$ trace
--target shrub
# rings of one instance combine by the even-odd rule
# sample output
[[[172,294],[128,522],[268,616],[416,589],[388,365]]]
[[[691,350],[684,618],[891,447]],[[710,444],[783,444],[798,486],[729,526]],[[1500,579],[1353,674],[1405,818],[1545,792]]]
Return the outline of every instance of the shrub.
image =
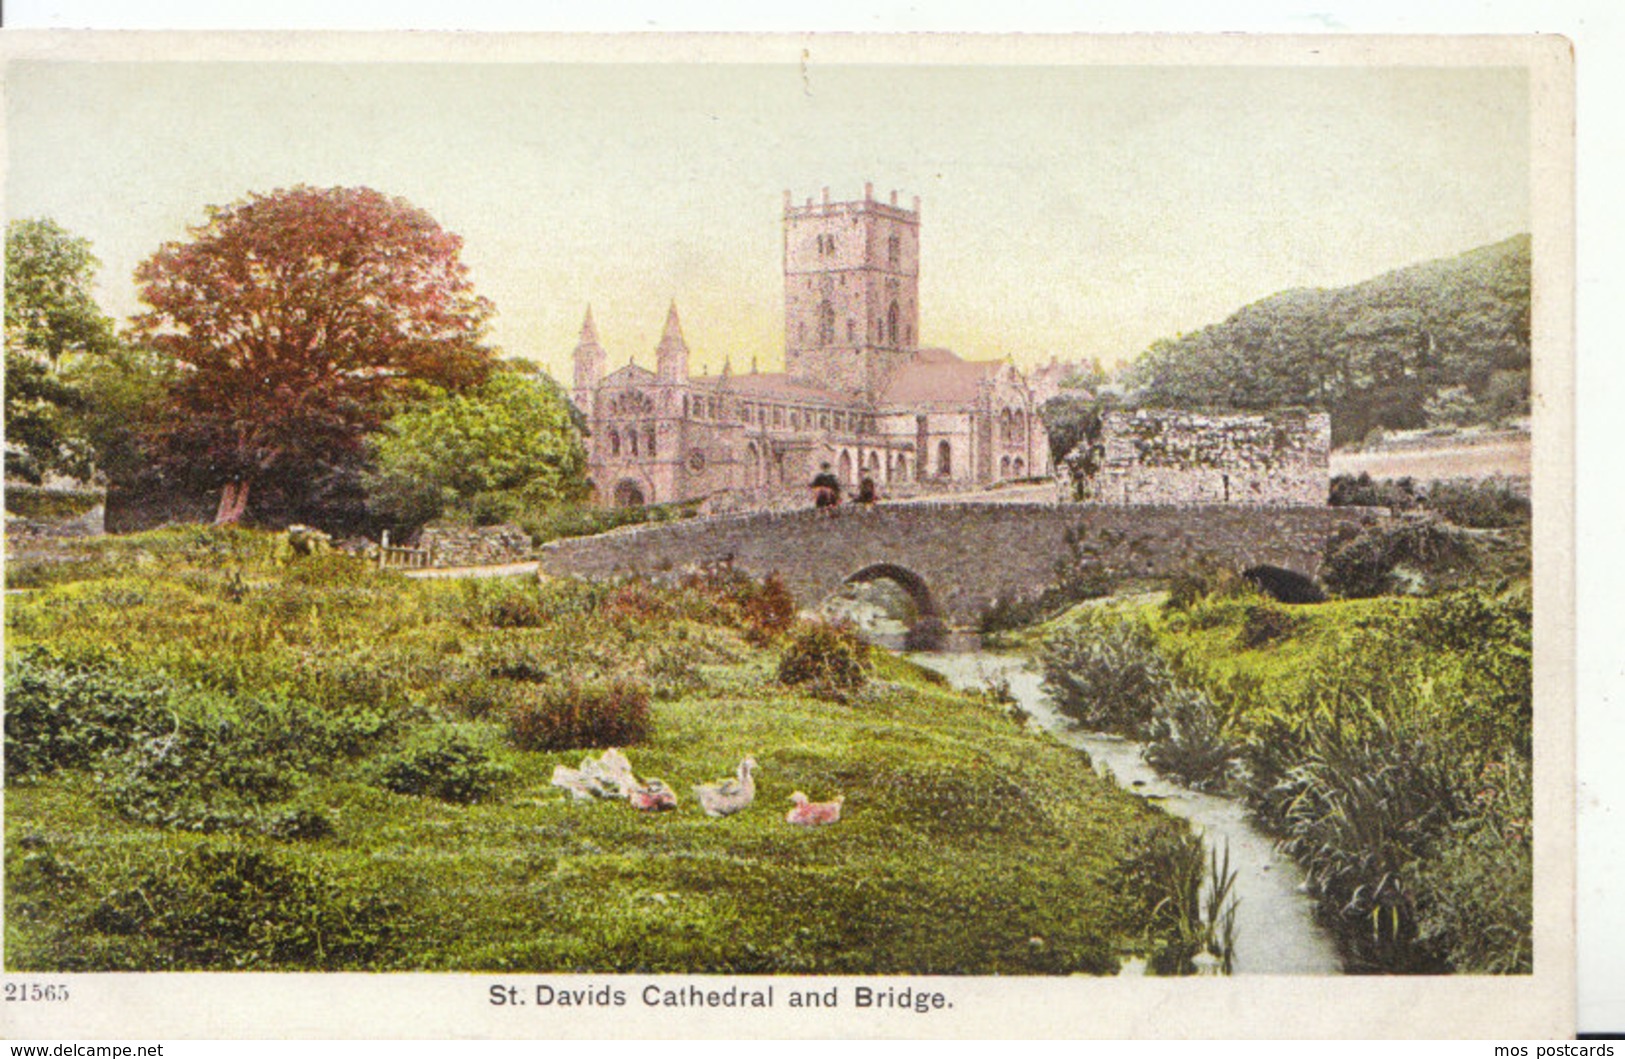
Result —
[[[6,783],[31,774],[45,774],[58,769],[88,767],[104,752],[123,749],[141,734],[168,725],[172,688],[161,680],[125,674],[109,666],[63,659],[38,646],[24,649],[6,668],[4,718]]]
[[[1329,501],[1330,506],[1357,506],[1386,507],[1396,511],[1405,511],[1416,507],[1420,501],[1414,479],[1409,477],[1394,479],[1373,479],[1368,472],[1362,472],[1357,476],[1343,474],[1332,477],[1330,484]]]
[[[1487,766],[1479,773],[1470,817],[1454,825],[1433,856],[1417,863],[1412,876],[1418,907],[1418,941],[1438,949],[1456,973],[1528,974],[1532,971],[1533,878],[1531,836],[1532,790],[1527,762],[1515,758]]]
[[[1236,748],[1224,733],[1224,719],[1215,703],[1202,691],[1175,684],[1166,688],[1147,727],[1149,739],[1143,755],[1160,772],[1171,774],[1185,785],[1200,789],[1219,789],[1224,787]]]
[[[1380,524],[1362,528],[1351,536],[1344,533],[1336,534],[1328,541],[1321,576],[1328,589],[1346,598],[1363,598],[1393,592],[1403,592],[1408,585],[1400,574],[1402,566],[1412,568],[1421,576],[1446,577],[1471,564],[1471,551],[1458,532],[1432,518],[1410,518],[1395,524]]]
[[[1458,811],[1448,761],[1394,713],[1368,706],[1342,714],[1316,712],[1302,731],[1302,756],[1281,781],[1273,803],[1284,808],[1282,848],[1302,865],[1324,911],[1337,915],[1358,964],[1393,971],[1437,970],[1437,958],[1419,944],[1415,896],[1405,881],[1414,861],[1428,850]]]
[[[691,517],[697,513],[700,501],[689,501],[675,504],[634,507],[605,507],[575,504],[565,504],[529,509],[514,518],[538,545],[551,540],[598,534],[624,526],[652,522],[662,522]]]
[[[1072,527],[1065,534],[1065,551],[1053,566],[1053,582],[1037,595],[1020,597],[999,596],[983,611],[979,619],[979,631],[988,635],[1033,625],[1057,615],[1079,602],[1110,596],[1117,588],[1118,580],[1080,530]]]
[[[253,826],[259,806],[284,798],[305,781],[306,775],[296,767],[243,751],[204,727],[189,721],[169,737],[154,737],[121,754],[107,790],[121,815],[143,823],[185,830],[212,832]]]
[[[492,578],[463,581],[461,585],[463,622],[472,627],[509,628],[533,628],[559,622],[579,621],[595,613],[609,590],[606,586],[576,578],[555,578],[535,581],[515,578]]]
[[[1143,731],[1173,678],[1168,665],[1157,649],[1154,632],[1141,622],[1106,619],[1094,619],[1053,633],[1043,642],[1039,653],[1044,687],[1060,712],[1087,727],[1138,735]]]
[[[505,707],[508,736],[513,745],[524,750],[553,750],[628,746],[648,740],[652,729],[648,689],[625,679],[604,683],[571,683],[531,686],[518,690]]]
[[[823,622],[806,622],[793,632],[781,658],[777,673],[779,682],[792,686],[806,686],[817,695],[842,700],[861,690],[867,681],[869,666],[869,646],[847,627]]]
[[[1230,869],[1228,847],[1222,861],[1184,821],[1169,819],[1137,834],[1119,860],[1119,874],[1138,913],[1149,948],[1148,972],[1157,975],[1188,975],[1196,972],[1196,959],[1206,953],[1214,958],[1221,973],[1232,973],[1235,953],[1234,923],[1237,901],[1234,895],[1235,872]]]
[[[193,694],[159,731],[150,732],[107,761],[109,792],[120,813],[132,819],[159,826],[207,832],[262,826],[263,807],[285,798],[308,783],[310,772],[322,770],[338,760],[359,755],[389,727],[386,719],[370,713],[331,714],[299,701],[267,696],[239,698]]]
[[[1526,525],[1530,522],[1532,509],[1529,497],[1507,481],[1489,480],[1436,481],[1429,488],[1423,504],[1427,509],[1441,518],[1455,525],[1476,528],[1504,528]]]
[[[25,518],[43,520],[69,519],[84,515],[107,500],[105,491],[97,489],[83,489],[61,490],[28,485],[8,481],[4,491],[5,513]]]
[[[980,614],[978,621],[978,631],[984,635],[991,635],[1032,625],[1044,620],[1051,615],[1041,597],[1018,598],[1000,595]]]
[[[547,620],[548,614],[536,592],[522,587],[516,588],[498,596],[489,602],[485,617],[486,623],[495,628],[523,628],[540,626]]]
[[[151,947],[137,965],[146,970],[307,970],[364,969],[377,966],[393,941],[395,904],[333,884],[317,871],[290,860],[235,845],[205,845],[154,868],[107,894],[86,917],[85,928],[100,934],[134,939]],[[123,969],[117,964],[74,963],[73,970]]]
[[[611,622],[650,622],[663,621],[672,617],[674,608],[666,593],[643,578],[634,578],[620,582],[610,589],[600,604],[598,610],[599,616]]]
[[[260,830],[267,835],[277,839],[314,840],[327,837],[333,833],[333,826],[330,817],[318,810],[300,807],[283,809],[266,815],[260,822]]]
[[[1252,590],[1248,582],[1233,569],[1208,555],[1202,555],[1185,563],[1173,572],[1168,579],[1168,596],[1164,604],[1165,611],[1174,612],[1188,610],[1199,602],[1209,598],[1223,598],[1246,594]]]
[[[1408,641],[1432,657],[1453,656],[1459,661],[1446,672],[1435,663],[1434,706],[1460,756],[1482,762],[1511,750],[1527,759],[1531,752],[1533,697],[1532,600],[1527,588],[1499,593],[1480,588],[1458,590],[1426,602],[1409,618],[1393,622],[1391,635]]]
[[[427,796],[454,803],[472,803],[488,795],[510,773],[506,767],[492,762],[488,752],[451,728],[434,728],[420,734],[403,750],[379,759],[373,770],[376,784],[396,793]]]
[[[1256,649],[1288,637],[1293,633],[1297,624],[1293,617],[1280,607],[1269,604],[1253,604],[1245,607],[1243,623],[1238,635],[1240,646],[1245,649]]]
[[[941,618],[932,615],[920,618],[907,628],[904,639],[904,649],[910,651],[935,651],[941,649],[947,638],[948,628]]]
[[[737,590],[734,597],[743,610],[744,629],[747,641],[759,646],[765,646],[777,640],[794,626],[799,609],[795,599],[781,578],[776,573],[759,582],[746,578],[745,583],[748,587]]]

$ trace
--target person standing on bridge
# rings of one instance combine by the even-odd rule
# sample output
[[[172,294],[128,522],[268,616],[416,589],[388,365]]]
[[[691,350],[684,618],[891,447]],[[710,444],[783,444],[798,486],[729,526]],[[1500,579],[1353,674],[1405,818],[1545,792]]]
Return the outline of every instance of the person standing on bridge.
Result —
[[[857,497],[857,502],[866,508],[871,508],[879,500],[877,487],[872,477],[866,474],[861,480]]]
[[[816,509],[827,510],[831,516],[840,502],[840,482],[832,472],[830,464],[826,462],[822,464],[820,473],[813,478],[810,484],[813,493]]]

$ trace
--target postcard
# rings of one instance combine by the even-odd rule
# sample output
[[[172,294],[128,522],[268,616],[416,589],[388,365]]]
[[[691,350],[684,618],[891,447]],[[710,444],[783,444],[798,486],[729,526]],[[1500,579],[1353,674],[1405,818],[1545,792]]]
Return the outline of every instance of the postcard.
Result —
[[[4,44],[6,256],[4,1031],[11,1038],[1132,1037],[1553,1037],[1573,1032],[1573,62],[1562,38],[856,35],[16,34]]]

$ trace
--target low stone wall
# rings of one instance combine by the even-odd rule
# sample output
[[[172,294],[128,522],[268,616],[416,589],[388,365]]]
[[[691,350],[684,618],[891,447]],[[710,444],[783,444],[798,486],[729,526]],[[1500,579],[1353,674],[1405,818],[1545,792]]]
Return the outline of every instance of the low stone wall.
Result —
[[[417,547],[432,550],[434,565],[440,567],[498,565],[523,561],[531,557],[534,550],[530,536],[519,527],[509,524],[483,527],[426,526],[420,532]]]
[[[5,522],[5,536],[8,552],[40,544],[102,536],[105,532],[105,505],[98,504],[86,512],[77,516],[55,519],[24,518],[7,515]]]

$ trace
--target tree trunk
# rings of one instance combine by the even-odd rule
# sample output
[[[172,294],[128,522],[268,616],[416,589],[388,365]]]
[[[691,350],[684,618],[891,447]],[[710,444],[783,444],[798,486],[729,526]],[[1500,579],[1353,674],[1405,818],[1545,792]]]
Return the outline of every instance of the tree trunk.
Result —
[[[228,481],[223,487],[214,525],[234,525],[238,523],[245,512],[250,491],[250,484],[246,481]]]

